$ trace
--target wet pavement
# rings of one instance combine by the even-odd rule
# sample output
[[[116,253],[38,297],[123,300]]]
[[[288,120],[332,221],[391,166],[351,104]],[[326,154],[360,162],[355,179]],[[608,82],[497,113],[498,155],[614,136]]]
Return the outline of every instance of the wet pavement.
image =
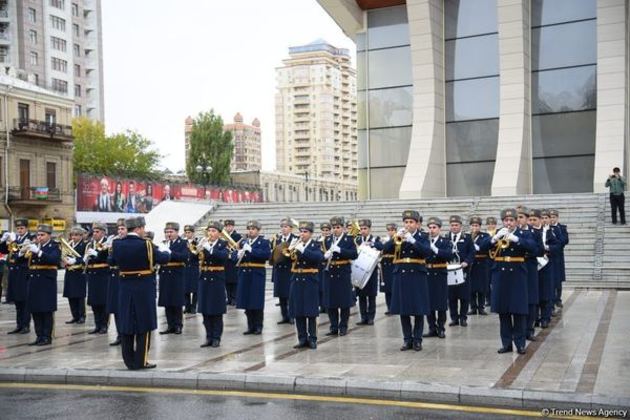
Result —
[[[357,307],[352,311],[349,335],[342,337],[326,337],[328,318],[325,314],[319,318],[319,344],[317,350],[293,350],[296,338],[293,326],[275,324],[281,317],[269,290],[266,302],[264,330],[261,336],[241,335],[247,326],[243,311],[230,308],[225,316],[225,329],[220,348],[200,348],[204,335],[201,315],[185,315],[183,335],[153,335],[149,359],[159,366],[153,372],[244,374],[251,378],[259,375],[299,378],[344,379],[346,384],[363,381],[405,382],[413,381],[438,387],[477,387],[488,392],[506,390],[530,391],[533,397],[551,392],[612,397],[625,404],[630,396],[630,291],[570,289],[564,291],[565,306],[561,315],[553,319],[551,328],[537,331],[539,340],[529,344],[527,355],[495,353],[500,345],[498,315],[470,316],[468,327],[447,327],[446,339],[430,338],[423,341],[423,352],[399,352],[402,343],[399,318],[385,315],[384,297],[380,295],[377,302],[377,317],[373,326],[357,326]],[[59,296],[59,310],[56,314],[56,337],[51,347],[31,347],[26,344],[34,339],[34,335],[6,335],[14,326],[14,308],[10,305],[0,305],[0,374],[3,368],[52,368],[125,371],[119,348],[107,345],[116,338],[113,324],[108,335],[87,335],[92,326],[91,312],[85,325],[67,325],[63,322],[70,318],[67,301]],[[164,311],[159,308],[159,329],[163,329]]]

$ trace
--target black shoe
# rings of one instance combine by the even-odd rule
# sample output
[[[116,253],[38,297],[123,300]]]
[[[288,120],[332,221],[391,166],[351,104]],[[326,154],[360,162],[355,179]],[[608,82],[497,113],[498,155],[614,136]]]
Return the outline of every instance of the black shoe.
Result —
[[[356,325],[367,325],[368,323],[368,321],[366,320],[362,320],[358,322],[357,321]]]
[[[315,349],[317,348],[317,344],[316,341],[309,341],[308,345],[310,349],[316,350]]]
[[[243,335],[250,335],[254,334],[254,331],[252,330],[248,330],[244,332],[243,331]]]
[[[81,318],[80,318],[75,322],[78,324],[85,324],[85,318],[83,317]]]
[[[540,327],[543,329],[545,329],[549,327],[549,322],[545,320],[541,321]]]
[[[481,315],[485,316],[489,314],[484,310],[486,309],[479,309],[478,314]]]
[[[367,323],[367,325],[374,325],[374,320],[368,320]]]
[[[174,332],[174,329],[168,328],[167,329],[159,332],[160,335],[171,334]]]
[[[209,340],[205,342],[201,345],[200,346],[201,348],[210,347],[212,344],[213,343]]]
[[[146,369],[151,369],[156,368],[157,365],[153,363],[146,363],[143,368]]]
[[[434,330],[428,330],[430,331],[424,334],[423,333],[423,337],[427,338],[436,337],[438,336],[437,332]]]
[[[336,336],[338,335],[338,331],[329,331],[329,332],[324,335],[326,336]]]
[[[508,353],[513,351],[512,347],[511,346],[509,347],[503,347],[499,349],[498,349],[497,353],[501,354]]]
[[[115,341],[109,344],[111,346],[117,346],[121,344],[121,340],[120,337],[117,337]]]
[[[35,346],[39,345],[42,341],[43,340],[39,338],[38,337],[35,341],[28,344],[30,346]]]
[[[558,312],[554,310],[553,310],[551,314],[551,317],[556,317],[558,314]]]
[[[212,340],[211,347],[215,348],[220,346],[220,340],[216,339],[214,340]]]
[[[463,327],[467,327],[467,321],[466,319],[462,319],[460,323],[461,326]]]
[[[477,315],[477,310],[471,310],[466,314],[469,315]]]
[[[413,344],[410,342],[406,342],[400,347],[400,351],[404,351],[411,350],[413,348]]]
[[[554,305],[559,308],[563,308],[563,304],[562,302],[558,302]]]
[[[8,332],[7,334],[16,334],[21,333],[22,329],[23,328],[18,327],[13,330]]]
[[[52,340],[49,338],[45,338],[47,339],[43,339],[36,345],[41,346],[50,345],[52,344]]]
[[[530,341],[534,342],[532,341],[537,341],[537,338],[535,336],[529,335],[526,338],[526,340]]]
[[[540,320],[537,320],[536,322],[535,320],[534,327],[540,327]]]
[[[103,334],[107,334],[108,330],[107,332],[107,328],[101,328],[98,332],[98,334],[105,335]]]
[[[21,334],[29,334],[30,332],[30,328],[28,327],[24,328],[23,327],[20,333]]]
[[[177,335],[181,335],[182,333],[182,328],[180,327],[176,327],[173,332],[173,333]]]
[[[77,323],[78,320],[74,319],[71,320],[67,321],[66,320],[65,324],[72,324]]]
[[[197,310],[194,308],[192,309],[191,309],[189,313],[193,315],[196,315],[197,314]]]
[[[390,311],[387,311],[383,314],[387,316],[391,315],[391,312]]]
[[[422,350],[422,346],[421,342],[414,342],[413,345],[413,350],[417,352]]]
[[[439,338],[444,339],[445,337],[445,332],[441,330],[441,331],[438,332],[438,336]]]
[[[288,319],[284,319],[282,320],[277,322],[278,325],[285,324],[290,324],[290,320]]]
[[[294,349],[306,348],[308,346],[307,342],[301,342],[293,346]]]
[[[339,336],[343,336],[347,335],[347,330],[340,330],[339,332]]]
[[[448,324],[450,326],[459,326],[459,321],[453,321]]]
[[[521,355],[526,354],[526,352],[525,348],[517,348],[517,353]]]
[[[99,333],[100,329],[101,328],[94,328],[94,329],[88,332],[88,334],[95,334]]]
[[[254,335],[261,335],[262,333],[262,329],[255,329],[253,332]]]

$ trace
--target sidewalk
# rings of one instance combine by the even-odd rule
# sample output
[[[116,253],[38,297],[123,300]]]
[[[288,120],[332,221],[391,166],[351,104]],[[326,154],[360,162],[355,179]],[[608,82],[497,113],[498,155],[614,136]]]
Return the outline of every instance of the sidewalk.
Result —
[[[107,346],[115,337],[115,328],[111,328],[108,336],[86,334],[91,328],[91,313],[87,324],[79,326],[63,324],[70,317],[67,301],[59,297],[60,310],[56,314],[56,337],[51,347],[31,347],[26,344],[34,339],[34,335],[5,335],[14,325],[14,307],[0,304],[0,381],[35,382],[225,389],[324,394],[531,408],[630,408],[630,402],[630,291],[577,289],[564,291],[565,307],[561,316],[554,318],[551,328],[538,331],[538,341],[529,344],[527,355],[496,354],[499,343],[498,319],[497,315],[469,317],[469,327],[447,327],[446,339],[430,338],[423,341],[423,352],[400,352],[401,338],[399,317],[383,315],[385,305],[382,294],[378,299],[377,317],[374,326],[356,326],[357,315],[351,316],[349,334],[344,337],[325,337],[328,327],[328,316],[320,316],[318,350],[293,350],[296,338],[292,325],[275,325],[280,316],[273,297],[268,293],[265,315],[265,328],[261,336],[244,336],[245,318],[242,311],[230,308],[225,318],[225,330],[220,348],[199,348],[205,335],[201,315],[186,315],[183,335],[152,336],[150,360],[158,365],[157,369],[146,371],[127,371],[123,365],[119,347]],[[159,324],[164,322],[163,310],[159,308]]]

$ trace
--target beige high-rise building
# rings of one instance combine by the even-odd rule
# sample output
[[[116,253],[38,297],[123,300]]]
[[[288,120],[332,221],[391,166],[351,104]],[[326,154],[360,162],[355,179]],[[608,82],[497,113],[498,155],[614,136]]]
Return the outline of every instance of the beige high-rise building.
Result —
[[[252,121],[251,125],[244,124],[242,114],[238,113],[234,116],[233,123],[224,125],[224,132],[232,132],[232,139],[234,146],[234,151],[231,166],[231,171],[254,171],[262,169],[261,160],[261,136],[260,121],[256,118]]]
[[[307,177],[357,182],[357,107],[355,71],[352,67],[348,49],[337,48],[320,39],[306,45],[289,48],[289,58],[283,61],[283,66],[276,69],[277,86],[276,101],[276,168],[279,172],[303,175]]]
[[[11,74],[72,99],[74,103],[73,116],[86,116],[92,119],[104,121],[103,59],[101,12],[101,0],[40,0],[18,1],[0,0],[0,66],[9,70]]]

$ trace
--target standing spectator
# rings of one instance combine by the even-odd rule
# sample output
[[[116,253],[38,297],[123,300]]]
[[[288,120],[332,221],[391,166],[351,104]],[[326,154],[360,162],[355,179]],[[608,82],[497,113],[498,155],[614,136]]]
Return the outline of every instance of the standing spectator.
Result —
[[[612,174],[606,179],[605,187],[609,188],[610,197],[612,223],[617,224],[617,208],[619,211],[621,224],[626,225],[625,214],[625,199],[624,192],[626,184],[625,179],[621,176],[619,167],[615,167]]]

